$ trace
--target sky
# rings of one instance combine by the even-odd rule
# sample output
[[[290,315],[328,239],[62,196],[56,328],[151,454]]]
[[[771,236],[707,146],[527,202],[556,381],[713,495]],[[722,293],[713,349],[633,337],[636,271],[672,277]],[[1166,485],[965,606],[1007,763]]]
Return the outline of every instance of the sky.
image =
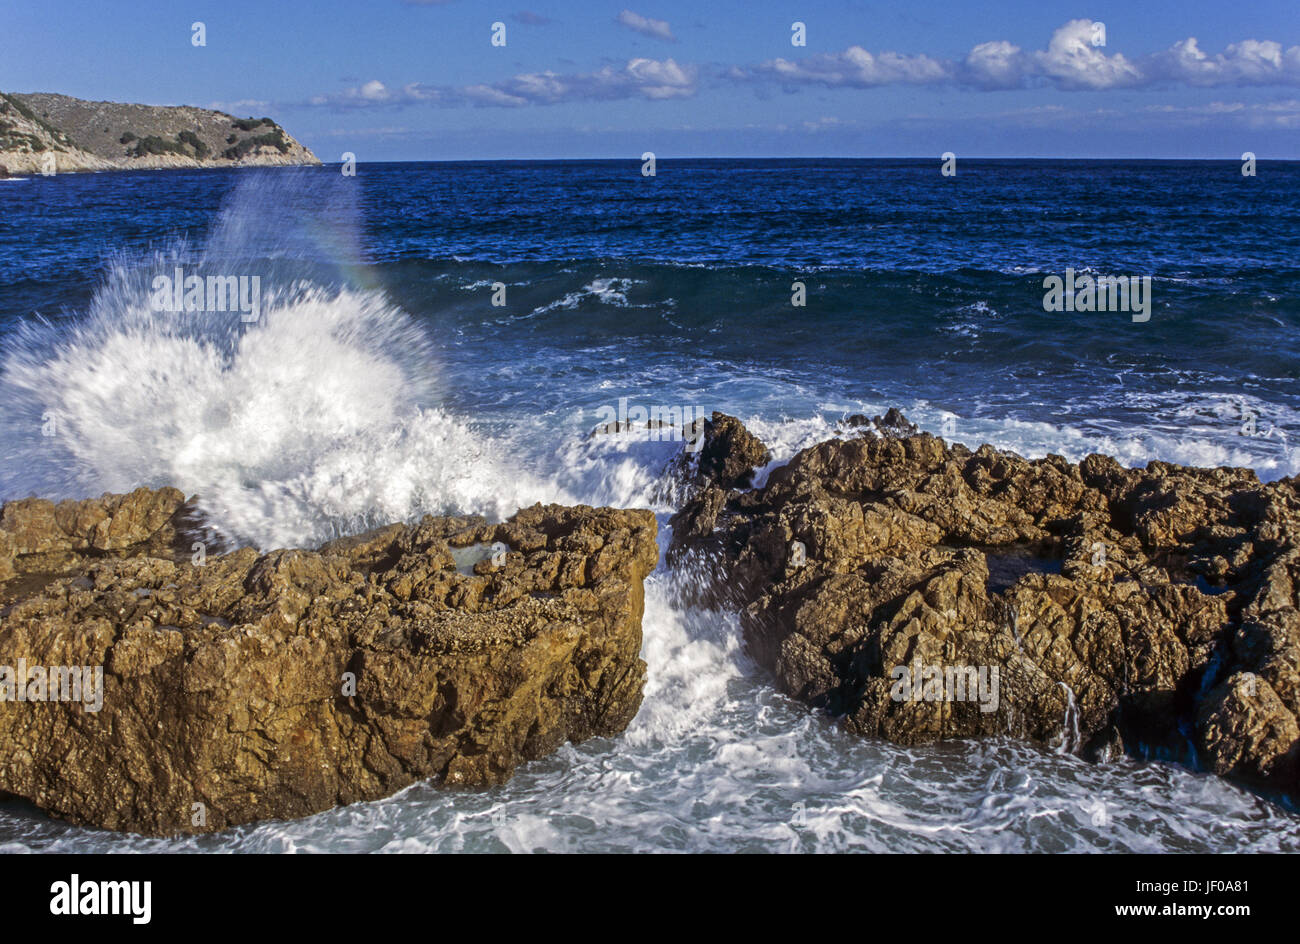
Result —
[[[774,156],[898,157],[1103,157],[1239,159],[1247,150],[1262,159],[1300,159],[1300,4],[1295,0],[1122,0],[880,3],[849,0],[618,0],[608,3],[571,0],[130,0],[7,0],[0,30],[0,91],[58,92],[88,99],[213,107],[242,116],[272,116],[327,163],[352,152],[358,161],[595,158]],[[195,23],[203,24],[204,45],[195,45]]]

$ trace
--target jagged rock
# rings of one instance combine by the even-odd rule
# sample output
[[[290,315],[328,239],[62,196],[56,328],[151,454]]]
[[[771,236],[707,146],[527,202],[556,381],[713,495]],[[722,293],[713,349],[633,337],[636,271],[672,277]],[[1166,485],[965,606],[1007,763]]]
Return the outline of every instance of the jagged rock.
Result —
[[[704,421],[704,440],[699,452],[697,479],[717,488],[728,490],[749,486],[756,469],[771,461],[771,452],[737,418],[715,411],[710,418]]]
[[[66,701],[0,701],[0,790],[77,823],[157,835],[210,830],[270,817],[304,816],[340,804],[382,797],[424,778],[458,786],[500,783],[522,762],[543,756],[568,741],[620,734],[639,708],[646,667],[640,658],[643,580],[656,564],[655,521],[651,512],[538,505],[496,525],[479,518],[431,518],[333,542],[315,551],[242,549],[193,562],[191,505],[176,490],[143,491],[82,502],[11,501],[0,515],[0,565],[10,577],[0,594],[0,666],[103,666],[102,707]]]
[[[694,452],[684,451],[675,462],[669,474],[679,485],[679,493],[687,497],[684,509],[671,519],[674,534],[704,536],[713,530],[716,516],[730,496],[751,483],[756,471],[773,459],[770,450],[736,418],[715,411],[710,418],[697,421],[690,433],[687,441],[699,443]]]
[[[1296,795],[1300,739],[1300,498],[1294,478],[1262,485],[1249,469],[1189,469],[1155,461],[1140,471],[1095,454],[1074,465],[1058,455],[1032,461],[985,446],[974,452],[922,433],[893,410],[873,424],[879,434],[820,443],[771,473],[765,488],[749,491],[702,490],[676,515],[670,554],[707,560],[719,580],[714,599],[739,606],[748,645],[786,693],[829,711],[853,731],[908,744],[953,737],[1000,735],[1030,738],[1094,758],[1155,748],[1193,761],[1200,755],[1217,771]]]
[[[6,596],[31,590],[56,577],[70,572],[94,555],[114,555],[130,549],[168,555],[182,553],[176,525],[183,522],[192,510],[179,490],[168,488],[158,490],[140,489],[127,495],[106,495],[99,499],[55,503],[36,498],[7,502],[0,510],[0,582],[22,575],[27,578],[21,585],[0,586],[0,603],[6,602]]]
[[[896,408],[891,407],[884,416],[876,416],[869,419],[865,414],[853,414],[840,421],[840,427],[867,435],[900,437],[919,434],[920,430],[915,424],[911,422]]]

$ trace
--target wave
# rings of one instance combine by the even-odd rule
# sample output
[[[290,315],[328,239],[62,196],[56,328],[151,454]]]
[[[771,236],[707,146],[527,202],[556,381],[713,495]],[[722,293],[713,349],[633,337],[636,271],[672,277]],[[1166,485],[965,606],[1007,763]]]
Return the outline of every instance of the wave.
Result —
[[[437,405],[441,393],[436,354],[425,330],[377,289],[329,281],[328,259],[307,244],[333,241],[338,226],[325,226],[321,216],[294,216],[295,226],[267,231],[248,206],[302,206],[303,184],[246,183],[201,251],[180,243],[145,260],[116,262],[83,317],[59,323],[39,322],[25,327],[2,366],[0,390],[8,408],[0,421],[1,491],[7,498],[29,493],[74,496],[169,484],[196,495],[214,527],[231,541],[263,547],[318,544],[333,537],[427,513],[480,513],[499,518],[540,497],[555,498],[554,489],[509,467],[497,444]],[[259,320],[249,323],[233,311],[158,311],[153,303],[153,279],[180,269],[187,274],[261,278]]]

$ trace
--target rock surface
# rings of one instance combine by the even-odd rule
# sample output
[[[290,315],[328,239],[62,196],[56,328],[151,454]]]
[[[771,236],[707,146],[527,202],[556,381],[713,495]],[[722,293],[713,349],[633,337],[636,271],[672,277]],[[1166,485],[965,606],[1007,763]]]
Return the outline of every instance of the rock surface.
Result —
[[[53,173],[105,170],[321,164],[315,155],[269,118],[241,119],[222,112],[187,106],[156,106],[89,101],[51,93],[0,94],[0,162],[11,175],[29,175],[49,172],[48,161],[53,158]]]
[[[874,427],[807,449],[771,473],[765,488],[746,491],[718,484],[703,487],[673,520],[672,558],[692,558],[715,576],[710,594],[740,608],[748,645],[785,692],[830,712],[855,732],[909,745],[944,738],[1000,735],[1029,738],[1098,760],[1120,751],[1164,753],[1274,791],[1300,796],[1300,493],[1295,478],[1262,485],[1249,469],[1189,469],[1155,461],[1138,471],[1096,454],[1075,465],[1056,455],[1032,461],[985,446],[976,451],[919,433],[894,412]]]
[[[195,547],[192,507],[179,491],[141,489],[130,495],[56,504],[34,499],[7,503],[0,520],[0,666],[103,666],[102,708],[69,701],[0,701],[0,790],[76,823],[159,835],[212,830],[265,818],[302,816],[354,801],[380,798],[424,778],[456,785],[498,784],[520,764],[551,752],[565,742],[619,734],[639,709],[646,666],[640,659],[643,580],[658,560],[651,512],[536,505],[497,525],[475,518],[426,518],[416,526],[395,525],[308,551],[247,549],[203,558]]]

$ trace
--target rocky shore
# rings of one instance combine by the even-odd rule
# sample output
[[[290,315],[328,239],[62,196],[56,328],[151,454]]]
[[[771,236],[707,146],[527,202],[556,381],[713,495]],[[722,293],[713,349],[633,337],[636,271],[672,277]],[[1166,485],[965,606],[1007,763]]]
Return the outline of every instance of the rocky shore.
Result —
[[[188,106],[159,106],[88,101],[52,93],[0,93],[0,177],[40,174],[112,170],[248,166],[320,165],[315,155],[270,118],[240,118],[218,111]]]
[[[495,784],[566,742],[622,733],[641,705],[643,582],[658,560],[651,512],[536,505],[497,525],[478,518],[427,518],[304,550],[208,552],[195,502],[172,488],[75,502],[11,501],[0,510],[0,792],[77,823],[157,835],[198,832],[382,797],[420,780],[467,786]],[[1020,737],[1101,762],[1123,753],[1178,760],[1274,795],[1300,797],[1300,491],[1294,478],[1263,484],[1249,469],[1191,469],[1158,462],[1133,470],[1097,454],[1075,463],[944,443],[894,412],[850,419],[840,437],[806,449],[753,485],[772,453],[736,419],[719,413],[695,428],[671,470],[684,503],[672,522],[671,563],[701,575],[701,602],[738,609],[748,648],[786,693],[832,715],[853,733],[907,744],[971,737]],[[81,668],[79,698],[66,698],[71,670]]]
[[[550,753],[566,742],[621,733],[640,706],[645,668],[640,658],[644,579],[657,563],[656,520],[646,511],[534,506],[497,525],[475,518],[428,518],[307,549],[206,554],[192,502],[173,488],[57,504],[36,499],[9,502],[0,513],[0,790],[76,823],[156,835],[209,831],[265,818],[303,816],[341,804],[383,797],[424,778],[450,785],[499,784],[521,763]],[[25,689],[19,699],[14,667],[22,665]],[[69,676],[83,688],[68,699]]]
[[[904,744],[983,735],[1028,738],[1099,761],[1120,753],[1174,758],[1280,795],[1300,796],[1300,495],[1295,478],[1264,484],[1249,469],[1190,469],[1159,462],[1134,470],[1098,454],[1075,464],[1055,455],[1032,461],[985,446],[974,451],[916,431],[896,410],[881,419],[854,418],[843,437],[802,451],[755,490],[742,483],[766,451],[736,420],[715,414],[713,425],[726,432],[728,454],[701,474],[694,495],[672,522],[671,559],[711,573],[705,595],[739,609],[749,648],[787,694],[830,712],[851,731]]]

